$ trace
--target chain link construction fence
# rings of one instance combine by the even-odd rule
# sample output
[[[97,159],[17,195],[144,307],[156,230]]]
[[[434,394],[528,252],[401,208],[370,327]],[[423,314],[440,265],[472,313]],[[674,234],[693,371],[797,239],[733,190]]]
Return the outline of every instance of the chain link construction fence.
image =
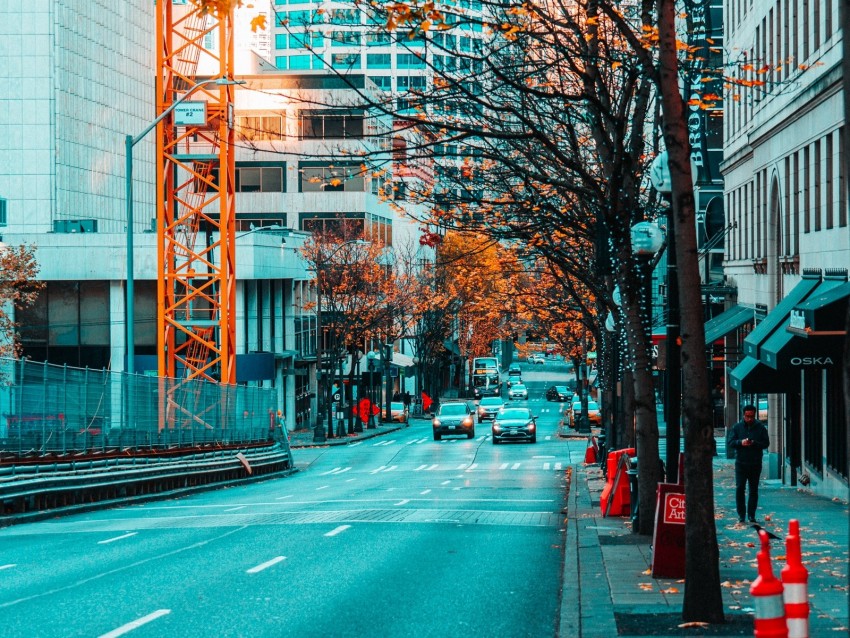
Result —
[[[187,448],[211,445],[240,445],[276,440],[286,442],[286,433],[281,431],[276,422],[276,394],[273,388],[222,385],[202,380],[181,380],[37,363],[31,361],[0,358],[0,457],[38,456],[105,451]]]

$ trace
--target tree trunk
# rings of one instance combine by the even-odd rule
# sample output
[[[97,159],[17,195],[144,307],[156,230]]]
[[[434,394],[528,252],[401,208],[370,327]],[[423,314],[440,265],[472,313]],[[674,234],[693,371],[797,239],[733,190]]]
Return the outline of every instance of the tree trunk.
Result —
[[[844,176],[850,175],[850,148],[848,148],[848,140],[850,136],[847,129],[850,118],[850,83],[847,79],[850,75],[850,44],[847,39],[850,35],[850,0],[844,0],[840,6],[841,16],[840,20],[843,36],[843,79],[844,109],[845,113],[843,133],[839,140],[844,161]],[[843,357],[844,365],[844,391],[846,423],[850,423],[850,304],[848,304],[846,324],[846,332]],[[850,476],[850,435],[846,442],[847,453],[845,457],[847,461],[845,476]],[[850,180],[845,180],[847,190],[846,201],[850,202]]]
[[[686,526],[685,591],[683,605],[683,620],[721,623],[725,621],[720,585],[719,560],[714,513],[713,472],[713,427],[704,339],[704,330],[695,225],[695,209],[690,167],[690,150],[685,118],[685,106],[679,88],[674,0],[659,0],[659,86],[662,98],[664,139],[668,151],[673,195],[672,202],[675,223],[670,232],[675,232],[681,312],[681,347],[683,382],[683,399],[682,414],[685,433],[685,452],[684,475],[686,502]],[[667,397],[672,402],[676,397]]]

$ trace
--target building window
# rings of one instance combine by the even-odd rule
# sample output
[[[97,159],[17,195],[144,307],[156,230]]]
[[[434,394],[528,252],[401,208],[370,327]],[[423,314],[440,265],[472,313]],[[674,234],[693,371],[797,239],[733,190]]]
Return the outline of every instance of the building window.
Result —
[[[237,116],[236,121],[236,134],[244,140],[260,141],[281,140],[285,137],[282,116]]]
[[[356,31],[333,31],[330,36],[332,47],[342,47],[361,46],[361,34]]]
[[[387,46],[391,44],[390,35],[388,32],[381,31],[381,32],[366,34],[366,42],[367,46]]]
[[[414,76],[412,77],[398,77],[397,82],[397,87],[399,91],[409,91],[407,90],[421,91],[425,90],[426,80],[425,76]]]
[[[303,162],[299,167],[300,181],[300,192],[363,192],[365,188],[364,168],[359,165],[312,165]]]
[[[311,68],[311,55],[297,55],[289,57],[289,70],[306,70]]]
[[[337,25],[360,25],[360,13],[359,9],[341,8],[330,9],[329,16],[329,23]]]
[[[302,33],[295,33],[289,34],[288,41],[290,49],[309,48],[315,49],[324,46],[324,37],[321,32],[313,31],[306,31]]]
[[[236,168],[236,181],[235,188],[236,192],[285,192],[285,183],[284,179],[285,169],[285,164],[281,163],[276,165],[262,165],[246,166],[247,163],[240,163]]]
[[[342,54],[333,54],[331,57],[331,62],[332,68],[339,69],[361,69],[361,55],[356,53],[344,53]]]
[[[7,226],[8,222],[8,216],[7,200],[3,198],[0,198],[0,226]]]
[[[845,159],[846,145],[847,141],[845,138],[846,134],[846,126],[840,128],[838,132],[838,163],[839,209],[838,214],[840,227],[846,227],[848,223],[847,198],[847,176],[845,172]]]
[[[392,90],[392,80],[391,76],[369,76],[369,79],[380,89],[386,91]]]
[[[827,229],[832,229],[834,225],[834,154],[833,133],[829,133],[826,137],[825,144],[825,158],[826,162],[825,171],[825,192],[826,196],[825,207],[826,218],[825,225]]]
[[[368,237],[366,229],[366,215],[362,213],[302,213],[299,215],[300,221],[300,229],[317,234],[326,235],[330,234],[343,239]]]
[[[390,54],[371,54],[367,54],[367,69],[390,69],[391,67],[392,58]]]
[[[314,111],[302,110],[299,114],[299,139],[361,139],[364,135],[364,126],[365,116],[361,113],[352,112],[348,113],[336,110],[322,111]]]
[[[425,62],[424,58],[417,55],[407,53],[397,54],[397,68],[425,68]]]

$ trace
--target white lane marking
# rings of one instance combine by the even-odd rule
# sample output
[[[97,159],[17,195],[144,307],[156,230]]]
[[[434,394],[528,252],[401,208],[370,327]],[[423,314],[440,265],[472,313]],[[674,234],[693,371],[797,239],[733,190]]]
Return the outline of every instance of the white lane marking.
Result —
[[[433,464],[427,468],[427,471],[430,471],[435,470],[440,466],[437,464]]]
[[[431,489],[427,489],[420,492],[420,495],[425,495],[431,492]]]
[[[483,436],[479,436],[477,440],[482,441],[487,439],[489,435],[481,435]]]
[[[353,467],[349,466],[341,469],[336,469],[331,472],[332,474],[337,475],[350,471]]]
[[[134,536],[138,533],[136,532],[131,532],[120,536],[100,541],[96,544],[106,544]]]
[[[324,485],[316,488],[316,491],[327,489],[329,487],[328,485]]]
[[[555,468],[554,469],[559,471],[560,470],[562,469],[562,464],[563,463],[559,462],[555,464]]]
[[[441,485],[446,485],[452,482],[450,480],[446,480],[441,483]]]
[[[468,466],[465,464],[461,464],[457,466],[456,470],[462,470],[466,468]]]
[[[341,468],[340,467],[336,467],[328,471],[321,473],[320,476],[323,476],[335,473],[341,470]]]
[[[550,463],[547,462],[543,464],[543,469],[546,470],[550,470]]]
[[[7,564],[5,565],[0,565],[0,570],[8,569],[13,568],[17,566],[16,564]]]
[[[350,443],[349,442],[348,447],[353,447],[361,445],[364,442],[362,441],[358,441],[356,442]]]
[[[397,506],[405,505],[411,501],[408,499],[404,499],[394,504]]]
[[[355,478],[350,478],[346,480],[346,482],[350,482],[358,480]]]
[[[468,472],[472,471],[479,466],[478,465],[477,463],[473,463],[464,471]]]
[[[399,467],[397,465],[393,465],[388,467],[384,470],[382,471],[387,472],[393,471]]]
[[[280,500],[292,498],[294,496],[290,494],[291,495],[280,496],[282,497],[277,497],[276,500]]]
[[[531,458],[538,459],[548,459],[555,458],[554,455],[535,455]]]
[[[373,444],[373,446],[386,446],[391,445],[395,443],[395,440],[391,440],[387,441],[383,441]]]
[[[223,510],[224,512],[228,512],[237,511],[245,508],[247,506],[243,505],[241,506],[239,506]]]
[[[246,570],[246,573],[251,574],[257,573],[266,569],[286,559],[286,556],[277,556],[277,557]]]
[[[413,470],[415,471],[421,471],[425,469],[425,468],[429,466],[426,464],[423,464]]]
[[[126,624],[98,637],[101,638],[116,638],[136,629],[162,616],[169,614],[172,611],[168,609],[160,609],[148,615]]]
[[[378,468],[374,470],[371,471],[370,474],[375,474],[380,472],[384,470],[387,466],[383,465]]]
[[[553,439],[551,435],[548,435],[544,437],[544,440],[548,441]]]
[[[323,535],[327,537],[332,537],[350,528],[352,526],[348,525],[342,525],[327,533]]]
[[[499,468],[501,470],[507,469],[509,463],[502,463]]]
[[[518,463],[514,463],[511,468],[513,470],[519,469],[521,465],[521,463],[517,462]]]

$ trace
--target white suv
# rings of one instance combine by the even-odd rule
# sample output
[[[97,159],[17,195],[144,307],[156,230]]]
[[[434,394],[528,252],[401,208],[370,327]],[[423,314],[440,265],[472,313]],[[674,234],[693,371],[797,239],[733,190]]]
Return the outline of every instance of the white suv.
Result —
[[[536,353],[528,356],[527,362],[535,364],[545,364],[545,357],[541,354]]]

